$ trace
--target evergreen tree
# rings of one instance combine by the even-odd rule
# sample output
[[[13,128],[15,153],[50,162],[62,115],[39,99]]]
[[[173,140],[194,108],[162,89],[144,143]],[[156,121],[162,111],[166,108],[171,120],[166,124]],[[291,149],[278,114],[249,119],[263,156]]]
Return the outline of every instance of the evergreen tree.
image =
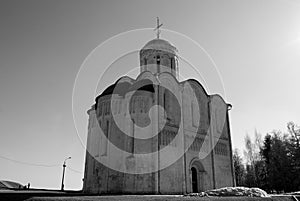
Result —
[[[288,133],[283,133],[280,131],[276,131],[266,134],[262,142],[259,132],[255,131],[255,138],[253,142],[247,133],[245,137],[245,146],[244,155],[246,160],[245,167],[242,163],[242,159],[237,150],[234,150],[233,158],[237,185],[244,185],[250,187],[258,187],[270,192],[276,191],[277,193],[284,192],[300,191],[300,127],[292,122],[287,123]]]
[[[271,146],[272,142],[271,135],[269,134],[267,134],[264,139],[263,144],[263,145],[261,148],[260,153],[262,157],[264,165],[264,170],[262,179],[263,187],[267,192],[271,192],[270,175],[270,164],[271,150]]]
[[[289,151],[289,156],[291,160],[291,164],[292,166],[291,171],[293,175],[293,182],[292,180],[293,186],[293,191],[299,191],[300,189],[300,126],[297,125],[293,122],[289,122],[287,125],[288,130],[289,134],[289,141],[288,145]]]
[[[236,183],[237,186],[243,186],[246,184],[244,183],[245,177],[245,168],[243,164],[242,158],[239,153],[238,149],[235,149],[233,153],[233,157],[234,167]]]

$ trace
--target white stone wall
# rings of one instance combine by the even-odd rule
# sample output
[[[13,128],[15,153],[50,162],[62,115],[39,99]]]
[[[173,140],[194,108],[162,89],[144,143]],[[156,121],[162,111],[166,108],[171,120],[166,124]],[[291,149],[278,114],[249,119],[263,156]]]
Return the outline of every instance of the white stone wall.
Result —
[[[169,103],[171,118],[169,122],[168,132],[159,139],[156,134],[168,121],[161,107],[153,107],[148,114],[135,107],[136,111],[130,115],[129,104],[133,92],[127,93],[124,97],[117,95],[108,95],[99,98],[96,110],[90,110],[89,115],[88,141],[87,148],[90,155],[86,157],[86,164],[84,186],[85,192],[102,193],[161,193],[166,194],[173,193],[180,194],[192,192],[191,167],[199,163],[199,191],[211,189],[215,187],[232,186],[233,182],[230,138],[227,115],[227,105],[219,95],[209,96],[198,82],[193,80],[179,83],[174,76],[167,72],[161,73],[157,77],[149,72],[142,72],[135,81],[127,78],[121,78],[118,82],[129,82],[133,84],[139,80],[148,79],[157,84],[161,84],[170,88],[175,94],[181,106],[181,111],[172,109],[172,102]],[[135,143],[133,148],[134,152],[153,152],[157,149],[159,140],[162,151],[149,157],[142,155],[132,155],[131,149],[133,142],[126,138],[118,139],[120,129],[132,137],[153,137],[153,141],[142,144]],[[154,95],[150,93],[135,97],[137,106],[148,97],[149,106],[157,104],[157,97],[163,98],[163,91],[159,91],[158,97],[156,87]],[[164,150],[169,138],[176,129],[172,125],[180,121],[178,135],[168,147]],[[129,174],[138,170],[147,172],[163,167],[162,171],[141,175]],[[148,127],[133,126],[134,123],[142,124],[150,118],[152,122]],[[120,169],[120,172],[108,169],[102,164],[107,164],[114,169]],[[117,147],[107,141],[106,134],[109,140],[116,142]],[[124,150],[129,152],[118,152],[118,146]],[[175,160],[171,166],[167,166],[169,162]],[[111,105],[104,104],[111,99]],[[109,128],[104,127],[109,122]]]
[[[215,188],[219,188],[227,186],[234,186],[232,166],[231,144],[229,140],[229,135],[227,127],[228,126],[227,111],[227,105],[222,98],[218,95],[212,95],[210,103],[211,123],[212,140],[214,157],[215,177]]]

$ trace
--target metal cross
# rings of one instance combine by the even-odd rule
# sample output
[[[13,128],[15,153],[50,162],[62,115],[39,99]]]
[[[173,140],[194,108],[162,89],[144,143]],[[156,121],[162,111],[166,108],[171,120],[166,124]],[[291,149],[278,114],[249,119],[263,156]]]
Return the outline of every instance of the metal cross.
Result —
[[[159,40],[159,36],[161,31],[159,28],[164,24],[159,24],[159,17],[157,17],[157,25],[155,29],[153,30],[157,32],[156,35],[157,33],[157,37]]]

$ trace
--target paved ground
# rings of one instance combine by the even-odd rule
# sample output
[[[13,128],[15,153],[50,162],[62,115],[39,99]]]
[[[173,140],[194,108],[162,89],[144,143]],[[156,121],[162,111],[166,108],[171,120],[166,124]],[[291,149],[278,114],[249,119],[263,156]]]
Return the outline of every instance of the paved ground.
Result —
[[[272,201],[270,200],[278,201],[297,201],[290,197],[285,196],[280,197],[278,196],[269,198],[247,197],[194,197],[172,196],[135,196],[131,195],[133,196],[83,196],[61,197],[37,197],[31,198],[25,201],[80,201],[78,200],[87,201],[193,201],[197,200],[202,201],[215,201],[213,200],[222,201],[228,201],[232,200],[236,201],[240,201],[244,200],[249,201]]]
[[[50,191],[36,190],[32,191],[28,190],[26,191],[0,191],[0,201],[61,201],[120,201],[179,201],[192,201],[196,200],[203,201],[227,201],[231,200],[236,201],[240,201],[244,200],[249,201],[272,201],[270,200],[279,201],[297,201],[297,199],[300,201],[300,196],[294,198],[291,196],[273,196],[269,198],[249,197],[190,197],[186,196],[166,195],[130,195],[108,196],[85,196],[78,194],[81,192],[70,192],[66,193],[58,191]]]

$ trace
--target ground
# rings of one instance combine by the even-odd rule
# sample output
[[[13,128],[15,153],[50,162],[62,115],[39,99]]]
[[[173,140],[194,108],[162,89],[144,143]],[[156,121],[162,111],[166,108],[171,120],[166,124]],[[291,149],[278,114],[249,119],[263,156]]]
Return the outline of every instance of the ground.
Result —
[[[228,200],[240,201],[244,200],[249,201],[267,201],[271,200],[278,201],[296,201],[300,200],[300,196],[296,192],[294,195],[271,195],[271,197],[259,197],[237,196],[225,196],[221,197],[215,196],[207,196],[203,197],[195,196],[169,195],[119,195],[109,196],[101,195],[103,196],[95,195],[89,195],[91,196],[84,195],[79,191],[69,191],[63,192],[55,190],[50,190],[29,189],[25,190],[0,190],[0,201],[4,200],[15,201],[82,201],[131,201],[192,201],[196,200],[203,201],[215,201],[213,200],[222,201],[230,201]]]
[[[37,197],[26,200],[29,201],[80,201],[78,200],[87,201],[139,201],[143,201],[147,200],[152,201],[192,201],[196,200],[203,201],[211,201],[215,200],[220,201],[227,201],[231,200],[238,201],[246,200],[247,201],[261,201],[259,200],[268,201],[274,200],[279,201],[291,201],[295,200],[291,197],[284,196],[268,197],[270,198],[251,197],[193,197],[171,196],[153,196],[133,195],[127,196],[85,196],[63,197]]]

